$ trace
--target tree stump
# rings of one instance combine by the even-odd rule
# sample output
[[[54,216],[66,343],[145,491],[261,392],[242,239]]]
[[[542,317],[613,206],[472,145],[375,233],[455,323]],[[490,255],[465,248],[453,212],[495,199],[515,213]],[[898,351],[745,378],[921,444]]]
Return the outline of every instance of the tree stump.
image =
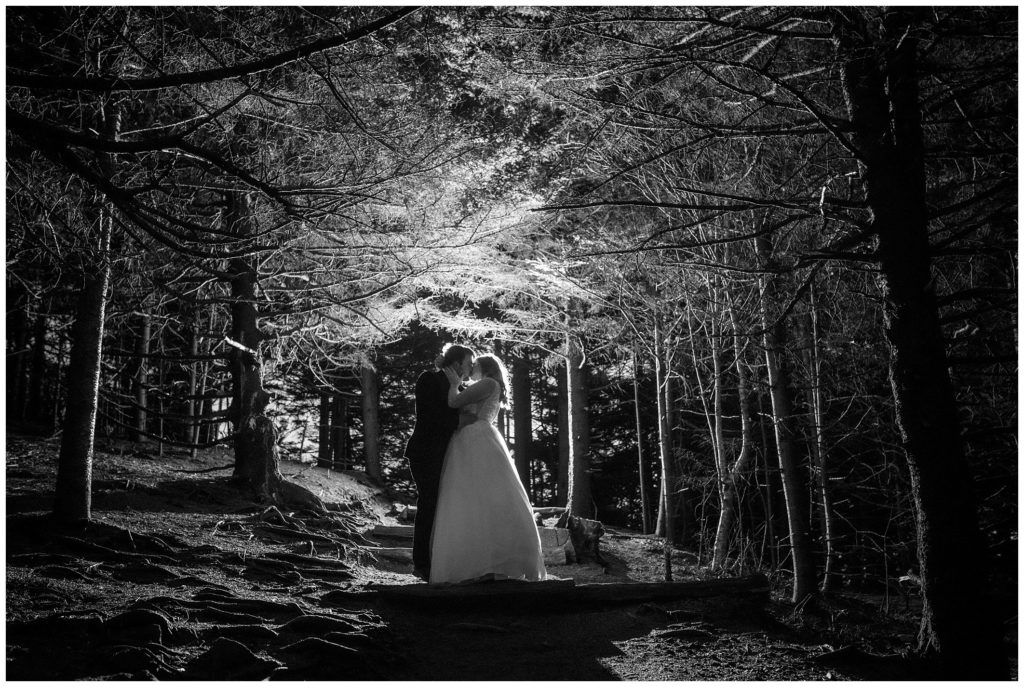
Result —
[[[307,489],[284,479],[279,469],[278,432],[273,422],[264,412],[271,399],[270,394],[262,388],[251,394],[250,402],[246,404],[251,411],[240,423],[238,444],[246,459],[239,462],[235,477],[251,490],[257,501],[279,504],[286,504],[324,514],[328,511],[321,499]]]

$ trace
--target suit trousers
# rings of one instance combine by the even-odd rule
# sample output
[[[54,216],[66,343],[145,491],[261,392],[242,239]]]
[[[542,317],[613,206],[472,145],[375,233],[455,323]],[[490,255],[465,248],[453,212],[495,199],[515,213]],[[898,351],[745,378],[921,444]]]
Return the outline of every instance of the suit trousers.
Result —
[[[428,573],[430,565],[430,550],[431,538],[438,500],[440,481],[444,458],[444,452],[438,454],[410,457],[410,467],[417,489],[417,510],[414,525],[413,558],[414,568]]]

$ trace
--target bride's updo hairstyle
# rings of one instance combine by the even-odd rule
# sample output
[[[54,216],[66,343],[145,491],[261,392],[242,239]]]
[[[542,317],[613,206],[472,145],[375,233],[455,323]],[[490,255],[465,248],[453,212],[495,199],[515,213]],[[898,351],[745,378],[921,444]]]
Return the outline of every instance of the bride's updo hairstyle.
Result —
[[[503,406],[507,400],[507,391],[509,387],[508,373],[501,360],[492,354],[484,354],[477,357],[474,361],[480,365],[482,375],[486,377],[490,377],[498,382],[501,388],[501,399]]]
[[[448,344],[442,350],[442,354],[439,359],[437,367],[442,368],[460,363],[468,356],[475,356],[475,352],[470,348],[456,344]]]

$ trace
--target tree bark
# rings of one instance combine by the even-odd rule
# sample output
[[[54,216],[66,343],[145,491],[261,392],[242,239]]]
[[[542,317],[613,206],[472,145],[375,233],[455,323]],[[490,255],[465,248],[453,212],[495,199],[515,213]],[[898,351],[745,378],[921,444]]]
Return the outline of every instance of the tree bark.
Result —
[[[813,437],[810,443],[814,465],[815,486],[818,492],[825,560],[821,586],[823,592],[831,591],[834,581],[834,569],[836,553],[834,543],[834,510],[832,502],[827,461],[828,455],[824,439],[824,412],[823,407],[818,312],[815,296],[815,288],[812,282],[809,291],[809,313],[810,327],[808,344],[805,348],[808,358],[809,390],[811,414],[813,425]]]
[[[189,355],[191,359],[188,364],[188,398],[186,406],[187,421],[183,433],[184,441],[193,445],[190,449],[190,455],[194,460],[197,456],[197,434],[200,408],[200,404],[196,398],[197,391],[199,384],[199,364],[196,358],[199,352],[199,322],[198,309],[192,306],[187,309],[188,327]]]
[[[668,404],[671,397],[671,387],[665,361],[666,356],[661,339],[661,332],[655,327],[655,379],[657,394],[657,412],[661,477],[658,518],[655,532],[656,536],[663,537],[666,541],[666,546],[670,548],[676,541],[675,515],[677,511],[677,479],[672,451]]]
[[[728,306],[732,333],[732,343],[734,351],[734,364],[737,380],[737,391],[741,428],[741,446],[736,459],[731,466],[727,466],[723,457],[723,471],[720,490],[720,512],[712,564],[713,569],[723,568],[728,552],[728,543],[737,517],[738,505],[738,480],[749,465],[753,452],[753,425],[745,364],[743,357],[743,347],[734,308],[730,302]]]
[[[916,10],[905,8],[873,23],[864,11],[834,14],[843,84],[873,228],[877,234],[885,335],[897,418],[908,463],[916,511],[918,555],[923,601],[919,651],[939,657],[949,679],[1009,679],[1009,668],[996,613],[987,592],[986,573],[988,565],[979,526],[972,479],[962,445],[954,391],[950,378],[931,271],[921,113],[918,98]]]
[[[137,360],[137,366],[133,381],[133,387],[136,405],[131,439],[136,442],[146,441],[147,423],[147,396],[148,374],[151,332],[151,317],[149,312],[144,312],[139,319],[139,333],[136,339],[135,349]]]
[[[32,362],[30,370],[28,391],[26,405],[29,417],[40,419],[47,416],[47,411],[44,406],[47,373],[46,354],[46,341],[48,329],[48,316],[41,311],[36,317],[34,325]],[[56,415],[52,413],[51,417],[53,422],[57,420]],[[54,396],[59,397],[58,393]]]
[[[54,517],[66,523],[91,519],[91,485],[93,454],[102,366],[102,351],[107,293],[110,277],[110,251],[113,223],[111,207],[100,204],[97,215],[99,233],[94,262],[84,259],[82,266],[82,289],[79,293],[72,332],[71,354],[67,375],[67,410],[65,415],[56,477]],[[104,128],[111,137],[117,139],[120,128],[120,112],[117,105],[111,103],[103,108]],[[100,164],[108,175],[112,174],[110,158],[101,158]]]
[[[332,406],[331,399],[331,395],[327,393],[321,393],[320,402],[318,448],[318,458],[317,463],[319,467],[329,468],[333,467],[331,423]]]
[[[556,505],[565,507],[567,503],[570,455],[568,396],[567,372],[563,371],[557,376],[558,422],[558,472],[556,486]]]
[[[69,400],[63,426],[56,484],[54,514],[60,520],[67,522],[91,519],[91,476],[100,379],[105,310],[110,265],[105,260],[110,241],[110,218],[104,215],[100,251],[104,264],[85,275],[83,287],[79,295],[72,332],[71,358],[67,374],[67,392]]]
[[[568,493],[566,506],[571,514],[581,517],[593,517],[593,507],[591,491],[589,448],[589,433],[587,373],[584,354],[578,343],[572,335],[568,333],[566,342],[567,348],[566,371],[570,444],[570,455],[568,463]]]
[[[788,368],[785,364],[786,330],[784,318],[772,323],[768,305],[777,300],[774,279],[762,277],[760,281],[761,293],[761,313],[766,364],[772,405],[772,418],[786,507],[790,549],[793,561],[793,602],[799,602],[816,591],[816,572],[811,545],[809,508],[806,485],[807,465],[797,448],[797,426],[791,405]],[[769,262],[772,250],[770,240],[765,236],[760,236],[754,240],[762,265]]]
[[[262,337],[258,327],[258,313],[256,307],[257,272],[254,258],[243,256],[231,260],[229,265],[231,298],[231,343],[229,356],[232,375],[232,400],[228,415],[233,427],[235,456],[234,477],[240,477],[254,473],[248,462],[256,459],[251,453],[247,453],[239,435],[243,420],[253,414],[251,404],[257,393],[263,391],[261,362],[258,358],[258,347]],[[237,191],[228,192],[228,211],[226,215],[229,230],[240,239],[254,235],[256,231],[249,194]]]
[[[29,354],[31,350],[28,346],[29,334],[28,297],[23,287],[8,288],[7,341],[7,396],[8,402],[6,412],[8,423],[25,418],[25,401],[27,386],[25,380],[25,372],[28,368]]]
[[[335,395],[334,401],[332,434],[333,462],[335,470],[346,470],[349,466],[348,456],[349,452],[348,403],[348,399],[340,392]]]
[[[530,383],[530,363],[526,355],[515,357],[513,364],[512,377],[512,400],[514,435],[515,439],[514,448],[514,458],[518,475],[528,494],[531,492],[530,466],[533,428]]]
[[[633,387],[638,460],[639,491],[640,495],[642,532],[647,535],[651,530],[651,519],[648,488],[649,477],[646,463],[644,447],[644,434],[642,420],[640,380],[642,369],[639,357],[639,346],[635,346],[633,357]]]
[[[364,364],[361,371],[362,389],[362,411],[364,442],[364,448],[366,460],[366,469],[368,476],[379,482],[383,481],[379,443],[379,424],[380,398],[377,371],[368,364]]]

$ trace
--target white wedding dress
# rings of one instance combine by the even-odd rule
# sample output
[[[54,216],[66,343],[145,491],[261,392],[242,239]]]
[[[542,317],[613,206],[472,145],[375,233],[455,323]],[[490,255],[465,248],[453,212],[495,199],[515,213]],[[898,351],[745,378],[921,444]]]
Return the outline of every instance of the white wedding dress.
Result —
[[[546,577],[539,535],[528,496],[518,476],[508,449],[495,424],[500,404],[500,388],[476,405],[477,420],[456,432],[449,443],[442,471],[438,502],[431,543],[430,583],[455,583],[493,574],[498,578],[541,580]]]

